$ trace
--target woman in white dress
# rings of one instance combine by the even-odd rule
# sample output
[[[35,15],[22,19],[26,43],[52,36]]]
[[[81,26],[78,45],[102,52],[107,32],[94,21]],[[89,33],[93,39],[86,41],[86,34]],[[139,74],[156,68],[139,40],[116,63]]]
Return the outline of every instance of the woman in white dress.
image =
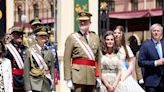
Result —
[[[103,55],[101,59],[101,63],[102,79],[103,84],[100,88],[100,92],[127,92],[127,88],[126,85],[119,83],[121,75],[121,65],[119,61],[118,55],[114,52],[114,36],[112,31],[107,31],[105,35],[104,36],[102,47],[102,51]]]
[[[124,32],[124,28],[121,26],[117,26],[114,31],[114,35],[116,43],[116,50],[117,54],[119,57],[122,67],[121,78],[121,82],[128,86],[128,91],[126,92],[144,92],[144,91],[137,82],[136,80],[135,65],[135,59],[134,55],[132,51],[128,45],[126,45],[125,40]],[[128,60],[128,69],[126,68],[125,63],[126,60]]]
[[[4,57],[5,55],[6,50],[4,44],[3,45],[2,41],[0,41],[0,92],[13,92],[12,81],[12,75],[11,68],[11,64],[10,60]]]

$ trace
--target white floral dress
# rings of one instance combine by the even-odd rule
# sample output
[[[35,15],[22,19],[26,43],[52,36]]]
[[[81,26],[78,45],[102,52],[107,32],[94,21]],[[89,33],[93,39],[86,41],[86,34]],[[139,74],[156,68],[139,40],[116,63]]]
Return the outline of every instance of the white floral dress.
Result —
[[[108,57],[108,54],[107,54],[103,56],[102,55],[101,62],[101,66],[102,76],[111,84],[113,84],[115,80],[116,76],[119,70],[120,72],[121,70],[121,65],[119,61],[118,56],[115,54],[112,55],[112,57]],[[116,92],[127,92],[127,86],[123,84],[120,82],[119,83],[116,88],[115,91]],[[105,86],[103,84],[100,88],[100,92],[108,92]]]

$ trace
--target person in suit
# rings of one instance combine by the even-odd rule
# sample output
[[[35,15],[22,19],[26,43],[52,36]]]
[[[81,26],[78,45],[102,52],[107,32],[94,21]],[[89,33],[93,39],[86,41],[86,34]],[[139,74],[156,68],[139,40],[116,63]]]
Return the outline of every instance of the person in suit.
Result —
[[[35,34],[37,43],[29,48],[26,53],[25,62],[24,75],[25,90],[28,92],[55,92],[55,88],[54,71],[54,65],[55,59],[54,55],[50,49],[49,51],[46,47],[45,49],[45,44],[47,40],[48,36],[48,32],[47,34],[46,29],[43,25],[42,27],[38,27],[35,31]]]
[[[13,92],[12,79],[12,74],[11,61],[9,59],[5,58],[6,50],[5,46],[1,40],[0,43],[0,92]]]
[[[23,36],[24,32],[22,28],[20,27],[12,27],[11,30],[11,34],[12,38],[10,42],[4,45],[7,47],[7,53],[5,57],[9,59],[11,61],[12,67],[13,83],[13,88],[14,90],[12,91],[17,92],[24,92],[24,81],[23,76],[24,62],[23,57],[24,59],[25,51],[27,48],[23,43]]]
[[[87,12],[80,12],[79,14],[78,12],[79,30],[79,31],[72,34],[68,37],[65,43],[64,60],[64,78],[67,82],[67,87],[71,89],[71,92],[93,92],[95,91],[96,79],[99,80],[99,75],[100,75],[99,71],[100,67],[100,59],[99,61],[100,55],[100,49],[99,51],[100,45],[100,41],[98,35],[94,34],[96,33],[92,31],[89,31],[89,27],[91,23],[90,17],[93,15]]]
[[[138,61],[140,67],[141,66],[142,71],[143,75],[143,77],[145,85],[146,92],[164,92],[164,41],[162,40],[163,34],[163,28],[160,24],[156,23],[157,24],[153,24],[150,28],[151,35],[151,39],[148,40],[143,43],[140,49]]]

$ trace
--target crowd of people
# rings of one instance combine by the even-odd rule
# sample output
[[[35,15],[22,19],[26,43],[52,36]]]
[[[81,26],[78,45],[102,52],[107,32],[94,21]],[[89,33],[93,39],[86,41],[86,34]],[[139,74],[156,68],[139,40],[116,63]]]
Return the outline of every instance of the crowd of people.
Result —
[[[55,86],[56,86],[59,76],[57,76],[59,72],[58,58],[57,56],[56,45],[51,41],[50,40],[50,36],[53,32],[47,27],[43,25],[42,26],[41,20],[36,18],[30,21],[31,27],[33,31],[30,33],[26,34],[24,31],[24,27],[17,27],[15,26],[9,29],[9,30],[4,37],[4,38],[0,43],[0,92],[55,92],[56,90]]]
[[[102,39],[99,39],[99,36],[94,32],[89,30],[91,23],[91,18],[92,14],[85,12],[79,12],[78,15],[79,31],[74,33],[70,34],[66,40],[65,44],[64,57],[64,79],[68,88],[70,88],[71,92],[146,92],[164,92],[164,49],[163,32],[163,28],[159,23],[154,24],[150,27],[151,39],[146,41],[142,44],[137,56],[134,55],[130,47],[126,43],[125,36],[125,32],[123,26],[117,26],[112,30],[107,30]],[[0,41],[0,92],[56,92],[56,85],[59,78],[60,80],[59,65],[58,61],[57,50],[55,44],[50,41],[51,30],[47,27],[43,25],[39,19],[35,19],[29,22],[33,31],[29,34],[25,34],[23,27],[11,27],[4,37],[4,39]],[[140,78],[137,77],[136,66],[141,68],[142,77]]]

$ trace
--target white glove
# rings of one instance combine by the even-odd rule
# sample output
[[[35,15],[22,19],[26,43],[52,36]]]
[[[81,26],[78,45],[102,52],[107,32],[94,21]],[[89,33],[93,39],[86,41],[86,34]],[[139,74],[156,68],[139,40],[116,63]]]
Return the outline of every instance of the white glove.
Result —
[[[140,79],[139,82],[140,84],[144,84],[144,80],[142,79]]]
[[[28,90],[30,91],[26,91],[28,92],[32,92],[32,90]]]
[[[96,81],[97,81],[96,87],[99,88],[102,84],[101,79],[98,77],[96,77]]]
[[[73,90],[74,88],[74,84],[73,86],[72,80],[67,80],[67,87]]]
[[[50,91],[53,92],[57,92],[55,91]]]

